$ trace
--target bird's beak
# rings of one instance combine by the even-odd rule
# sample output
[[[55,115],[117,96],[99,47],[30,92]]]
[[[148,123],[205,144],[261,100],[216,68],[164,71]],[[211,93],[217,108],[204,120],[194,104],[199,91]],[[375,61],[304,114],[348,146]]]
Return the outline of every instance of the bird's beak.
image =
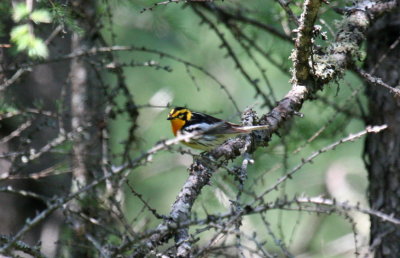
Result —
[[[173,118],[174,117],[168,116],[167,120],[172,120]]]

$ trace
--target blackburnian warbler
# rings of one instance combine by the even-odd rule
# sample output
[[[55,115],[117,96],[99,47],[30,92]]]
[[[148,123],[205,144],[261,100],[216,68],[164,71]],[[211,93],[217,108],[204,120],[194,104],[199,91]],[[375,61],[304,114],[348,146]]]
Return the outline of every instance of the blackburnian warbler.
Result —
[[[220,145],[228,139],[240,134],[250,133],[255,130],[264,130],[268,128],[268,125],[252,126],[242,126],[225,121],[203,113],[195,112],[183,107],[176,107],[170,111],[167,119],[170,120],[173,133],[176,136],[188,134],[196,134],[187,141],[182,141],[182,143],[192,148],[203,150],[210,150]]]

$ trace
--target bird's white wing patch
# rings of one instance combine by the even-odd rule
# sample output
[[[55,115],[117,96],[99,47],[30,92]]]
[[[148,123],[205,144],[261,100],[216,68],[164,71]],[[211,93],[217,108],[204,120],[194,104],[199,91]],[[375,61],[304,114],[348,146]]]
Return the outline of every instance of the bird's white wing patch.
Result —
[[[191,125],[184,128],[184,131],[187,132],[191,132],[206,131],[212,128],[213,126],[213,125],[206,123],[199,123],[197,124]]]

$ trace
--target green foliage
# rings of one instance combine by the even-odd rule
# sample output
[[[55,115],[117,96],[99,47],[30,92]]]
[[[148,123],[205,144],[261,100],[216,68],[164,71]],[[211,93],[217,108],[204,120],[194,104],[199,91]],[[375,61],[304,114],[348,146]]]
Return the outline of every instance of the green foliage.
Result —
[[[29,17],[30,12],[26,4],[24,3],[20,3],[16,4],[13,10],[13,16],[12,14],[13,19],[15,22],[19,22]]]
[[[5,113],[10,113],[17,112],[18,110],[17,108],[13,106],[9,103],[1,101],[0,104],[0,115],[7,114]]]
[[[46,45],[42,39],[37,37],[34,33],[32,25],[27,23],[25,24],[18,25],[13,28],[12,29],[10,34],[11,40],[16,46],[17,52],[26,52],[30,57],[37,58],[46,58],[48,55],[48,49]],[[50,23],[52,20],[51,14],[47,10],[43,9],[38,9],[31,12],[25,3],[20,3],[14,6],[12,17],[15,22],[33,21],[35,24],[46,23]]]
[[[31,33],[29,29],[29,25],[25,24],[23,25],[19,25],[13,28],[10,35],[11,37],[11,41],[15,43],[17,48],[18,52],[26,51],[30,57],[42,57],[44,58],[48,56],[48,50],[42,39],[35,37],[35,35]]]
[[[35,10],[37,11],[33,11],[30,15],[30,19],[34,22],[38,24],[39,23],[50,23],[52,20],[50,13],[46,10]]]
[[[78,23],[77,22],[74,18],[72,12],[71,14],[71,9],[70,9],[63,5],[57,3],[53,3],[51,9],[52,16],[53,18],[55,23],[59,23],[63,26],[67,27],[71,30],[79,34],[83,34],[83,29],[79,27]]]

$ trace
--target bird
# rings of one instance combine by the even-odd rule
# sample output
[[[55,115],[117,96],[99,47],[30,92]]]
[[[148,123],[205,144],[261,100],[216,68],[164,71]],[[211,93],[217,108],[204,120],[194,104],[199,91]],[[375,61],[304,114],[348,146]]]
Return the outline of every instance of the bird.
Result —
[[[191,111],[190,109],[183,107],[175,107],[169,112],[167,120],[170,120],[172,131],[175,136],[194,134],[189,140],[180,142],[192,148],[207,151],[211,150],[219,146],[227,140],[241,134],[247,134],[257,130],[263,130],[268,129],[268,125],[244,126],[232,123],[226,121],[203,113]]]

